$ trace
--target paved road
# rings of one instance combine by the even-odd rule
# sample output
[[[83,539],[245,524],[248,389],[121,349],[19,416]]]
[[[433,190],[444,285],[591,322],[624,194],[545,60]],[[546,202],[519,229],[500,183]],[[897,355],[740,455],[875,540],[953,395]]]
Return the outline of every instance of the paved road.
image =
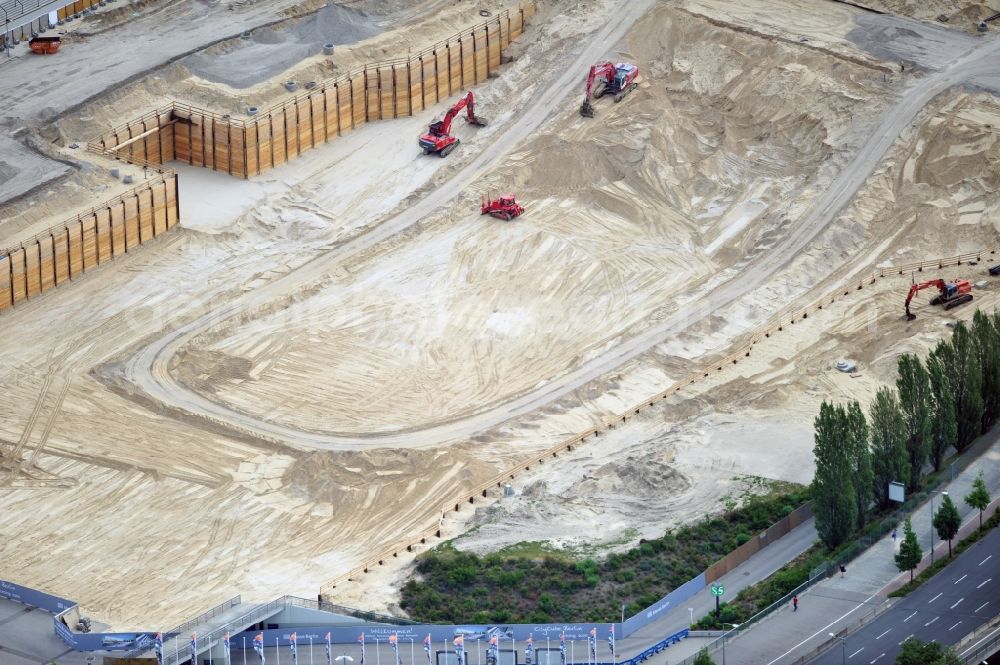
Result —
[[[811,661],[817,665],[841,665],[845,661],[850,665],[871,665],[892,663],[905,640],[915,636],[923,640],[952,645],[1000,613],[1000,531],[994,529],[988,536],[974,545],[933,578],[892,608],[844,640],[842,647],[832,649]]]
[[[499,137],[494,148],[481,154],[454,177],[440,185],[417,204],[358,237],[322,255],[237,301],[226,304],[172,331],[139,351],[124,367],[125,378],[150,397],[172,407],[244,433],[304,448],[353,449],[368,447],[432,447],[451,440],[468,437],[515,417],[541,408],[644,353],[668,337],[686,329],[760,287],[792,261],[839,215],[881,162],[897,138],[932,99],[945,90],[969,81],[990,82],[1000,50],[1000,40],[994,35],[975,41],[962,34],[953,38],[960,47],[927,49],[919,38],[894,44],[897,49],[911,48],[919,52],[923,67],[931,72],[935,57],[943,58],[935,72],[913,79],[907,89],[876,121],[861,148],[782,239],[771,249],[749,259],[736,275],[701,294],[697,312],[685,307],[651,328],[562,375],[503,402],[443,422],[399,432],[315,433],[268,421],[229,408],[183,386],[166,369],[178,350],[197,336],[232,317],[320,280],[350,257],[406,229],[447,203],[529,136],[579,87],[578,72],[605,53],[652,4],[649,0],[625,3],[594,39],[588,41],[574,64],[566,68]],[[894,18],[917,35],[929,29],[939,41],[948,39],[939,28]]]
[[[727,647],[727,658],[734,665],[788,665],[813,656],[831,646],[830,632],[839,633],[852,629],[907,600],[887,600],[886,596],[898,580],[907,578],[895,568],[893,557],[897,545],[888,534],[848,565],[846,576],[837,575],[814,586],[801,596],[798,612],[787,607],[734,638]],[[963,519],[959,539],[964,537],[978,527],[978,512],[967,506],[961,499],[968,491],[973,479],[982,471],[989,491],[995,498],[1000,492],[1000,426],[968,452],[975,460],[942,489],[950,492]],[[918,571],[930,560],[930,502],[925,502],[913,512],[912,517],[920,544],[926,555]],[[937,540],[937,557],[947,556],[947,545]],[[957,609],[969,610],[965,600]],[[848,665],[870,665],[856,660]],[[993,617],[998,614],[999,607],[993,607]],[[996,581],[1000,575],[986,575]],[[975,609],[981,602],[970,607]]]

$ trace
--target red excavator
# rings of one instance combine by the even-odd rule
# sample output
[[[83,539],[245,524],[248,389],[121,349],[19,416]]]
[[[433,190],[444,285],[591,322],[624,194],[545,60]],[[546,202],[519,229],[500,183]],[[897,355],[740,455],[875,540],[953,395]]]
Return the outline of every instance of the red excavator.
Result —
[[[484,215],[488,214],[496,218],[509,221],[518,216],[524,212],[524,208],[516,202],[515,195],[511,193],[502,195],[494,199],[488,194],[486,199],[483,199],[481,205],[481,214]]]
[[[581,115],[585,117],[594,117],[594,110],[590,101],[592,96],[597,99],[607,94],[613,94],[616,103],[621,101],[628,93],[637,88],[638,84],[636,81],[639,71],[637,66],[629,63],[618,63],[604,62],[592,66],[589,72],[585,89],[585,97],[580,109]]]
[[[938,288],[940,294],[931,300],[930,305],[942,304],[946,310],[973,300],[972,287],[969,281],[960,279],[952,283],[947,283],[941,279],[936,279],[912,284],[905,302],[906,320],[912,320],[917,317],[910,312],[910,303],[917,293],[921,290],[932,287]]]
[[[443,158],[450,154],[460,142],[458,138],[450,135],[451,125],[453,120],[463,108],[467,109],[466,121],[470,124],[477,126],[485,126],[488,122],[475,114],[474,109],[475,102],[473,94],[470,90],[466,96],[460,99],[446,114],[442,120],[434,122],[430,125],[428,133],[421,136],[418,142],[425,154],[436,153]]]

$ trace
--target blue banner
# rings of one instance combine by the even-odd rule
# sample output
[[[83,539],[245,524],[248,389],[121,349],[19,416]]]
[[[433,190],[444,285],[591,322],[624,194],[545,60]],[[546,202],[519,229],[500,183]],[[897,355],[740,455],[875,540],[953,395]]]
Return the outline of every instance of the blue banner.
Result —
[[[702,573],[671,592],[661,599],[635,615],[626,619],[620,637],[624,637],[649,624],[659,619],[663,614],[680,606],[686,601],[704,589],[706,585],[705,574]]]
[[[62,612],[76,605],[75,602],[37,590],[4,580],[0,580],[0,597],[44,610],[54,614]]]

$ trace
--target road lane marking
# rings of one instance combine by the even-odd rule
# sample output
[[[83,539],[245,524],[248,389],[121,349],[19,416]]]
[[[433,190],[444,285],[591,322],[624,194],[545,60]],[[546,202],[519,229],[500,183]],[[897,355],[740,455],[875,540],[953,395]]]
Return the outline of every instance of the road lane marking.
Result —
[[[848,658],[852,658],[856,655],[862,651],[863,651],[864,647],[862,647],[853,653],[848,656]]]
[[[963,602],[964,598],[961,598],[955,603],[951,606],[950,605],[950,609],[954,609],[956,607],[962,602]]]
[[[938,620],[940,618],[936,616],[928,622],[924,624],[925,626],[926,627],[932,624]]]
[[[953,583],[956,584],[956,585],[966,578],[969,575],[965,574],[960,578]]]
[[[950,631],[957,627],[958,626],[963,622],[961,620],[948,629]]]
[[[870,601],[875,598],[877,594],[873,594],[853,609],[848,611],[841,616],[795,645],[785,652],[764,665],[772,665],[791,653],[812,639],[825,632],[834,625],[859,609],[866,606]]]
[[[980,564],[977,564],[980,566],[984,564],[991,558],[992,558],[992,555],[988,555]]]
[[[935,597],[928,601],[928,603],[931,603],[935,601],[935,600],[943,595],[943,592],[938,594]]]
[[[915,611],[905,619],[904,618],[904,622],[905,622],[909,621],[912,617],[916,615],[918,613]]]
[[[911,634],[898,643],[898,645],[901,645],[912,637],[913,637],[913,634]]]
[[[889,633],[891,629],[888,629],[874,639],[879,639]]]
[[[985,602],[974,611],[977,612],[985,607],[989,604],[989,601]]]
[[[884,652],[878,656],[874,659],[870,661],[870,665],[874,665],[877,661],[886,655]]]
[[[980,588],[991,581],[992,579],[993,578],[988,578],[988,579],[981,583],[975,588],[979,589]]]

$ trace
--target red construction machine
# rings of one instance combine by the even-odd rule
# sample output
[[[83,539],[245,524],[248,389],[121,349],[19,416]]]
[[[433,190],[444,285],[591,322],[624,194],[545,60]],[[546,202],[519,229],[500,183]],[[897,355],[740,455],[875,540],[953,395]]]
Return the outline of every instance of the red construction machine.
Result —
[[[518,216],[524,212],[524,208],[516,202],[515,195],[511,193],[502,195],[494,200],[488,193],[487,198],[482,200],[481,207],[481,214],[484,215],[488,214],[496,218],[509,221]]]
[[[630,92],[636,89],[639,85],[636,81],[639,71],[637,66],[629,63],[618,63],[604,62],[592,66],[589,72],[585,89],[585,97],[580,109],[581,115],[585,117],[594,117],[594,110],[590,100],[600,98],[606,94],[613,94],[615,103],[619,102]]]
[[[428,132],[420,137],[418,142],[425,154],[436,153],[443,158],[450,154],[461,141],[450,134],[453,119],[458,115],[463,108],[467,109],[466,121],[470,124],[477,126],[485,126],[488,122],[474,113],[475,100],[471,90],[453,106],[442,119],[431,124]]]
[[[910,312],[910,303],[918,292],[926,288],[937,287],[940,293],[929,301],[931,305],[941,304],[947,310],[973,300],[972,287],[969,281],[960,279],[952,283],[948,283],[941,279],[936,279],[912,284],[905,302],[906,320],[912,320],[917,317]]]

